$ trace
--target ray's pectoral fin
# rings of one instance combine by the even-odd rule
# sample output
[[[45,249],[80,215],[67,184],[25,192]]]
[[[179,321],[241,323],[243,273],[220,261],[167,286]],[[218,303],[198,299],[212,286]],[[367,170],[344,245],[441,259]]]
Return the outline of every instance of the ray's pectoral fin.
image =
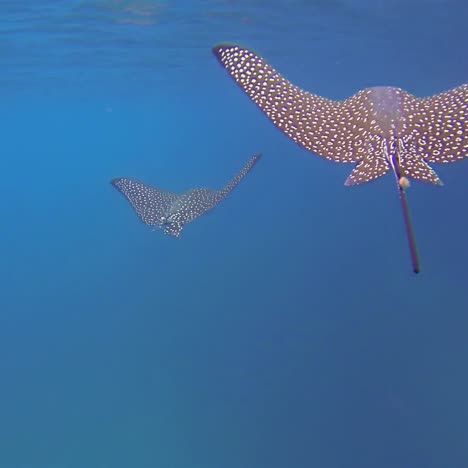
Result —
[[[161,190],[128,178],[116,178],[110,182],[128,201],[142,222],[151,226],[161,227],[165,216],[173,203],[177,200],[178,196],[176,193]]]
[[[249,49],[233,44],[219,44],[212,49],[216,58],[238,85],[250,98],[276,127],[299,145],[308,150],[313,152],[322,157],[339,162],[357,162],[361,159],[354,144],[355,130],[359,125],[359,107],[362,103],[356,99],[344,102],[331,100],[309,92],[300,88],[289,81],[261,57]],[[340,125],[343,114],[350,115],[351,125],[346,126]]]
[[[461,160],[468,157],[468,83],[431,97],[419,99],[417,105],[417,111],[421,117],[418,128],[414,133],[417,138],[426,161],[430,163],[447,163]]]
[[[220,192],[223,198],[229,195],[232,191],[245,177],[251,170],[261,157],[261,153],[256,153],[247,163],[237,175],[223,188]]]

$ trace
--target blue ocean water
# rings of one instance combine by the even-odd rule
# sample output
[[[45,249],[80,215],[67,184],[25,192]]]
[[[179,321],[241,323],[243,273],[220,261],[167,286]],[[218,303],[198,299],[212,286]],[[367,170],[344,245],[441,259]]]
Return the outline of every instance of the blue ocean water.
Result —
[[[432,95],[467,82],[468,6],[460,0],[251,0],[158,1],[146,0],[0,1],[1,193],[0,276],[0,468],[459,468],[468,467],[468,245],[468,161],[435,168],[445,184],[443,189],[416,182],[407,191],[422,262],[422,274],[413,275],[393,176],[351,189],[343,184],[353,166],[331,163],[303,150],[278,131],[230,79],[211,53],[211,46],[224,41],[237,42],[254,49],[296,85],[330,98],[342,99],[368,86],[397,85],[418,96]],[[239,187],[215,211],[188,225],[178,241],[144,226],[108,181],[122,175],[177,192],[200,186],[221,187],[259,150],[265,155]]]

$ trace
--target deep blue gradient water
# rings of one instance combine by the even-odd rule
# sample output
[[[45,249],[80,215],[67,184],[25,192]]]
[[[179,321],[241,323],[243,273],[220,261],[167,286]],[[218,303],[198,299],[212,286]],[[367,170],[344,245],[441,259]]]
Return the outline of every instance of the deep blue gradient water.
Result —
[[[0,238],[0,468],[468,468],[468,161],[435,167],[446,186],[440,188],[415,182],[407,192],[422,261],[422,274],[412,274],[395,182],[391,175],[354,189],[342,185],[353,166],[331,163],[305,151],[274,128],[220,67],[209,49],[220,41],[238,42],[254,49],[298,86],[338,100],[374,84],[399,86],[418,96],[431,95],[468,82],[468,5],[461,0],[172,1],[130,0],[61,1],[5,0],[0,2],[1,231]],[[240,187],[213,212],[188,225],[179,241],[144,226],[108,181],[124,175],[176,192],[199,186],[222,187],[257,150],[265,155]]]

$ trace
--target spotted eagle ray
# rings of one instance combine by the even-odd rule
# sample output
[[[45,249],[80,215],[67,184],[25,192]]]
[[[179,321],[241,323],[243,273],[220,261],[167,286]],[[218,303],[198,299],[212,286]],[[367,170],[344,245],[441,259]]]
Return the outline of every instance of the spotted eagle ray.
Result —
[[[127,178],[117,178],[112,180],[111,184],[126,197],[141,220],[146,224],[163,230],[167,234],[175,237],[179,237],[185,225],[213,209],[225,198],[229,195],[232,191],[250,171],[262,155],[258,153],[253,156],[239,173],[221,190],[213,190],[205,188],[196,188],[180,194],[161,190]]]
[[[320,156],[333,161],[356,164],[344,185],[357,185],[372,181],[392,170],[396,178],[414,272],[418,273],[420,269],[419,259],[405,192],[408,187],[410,178],[438,185],[443,184],[429,163],[446,163],[460,160],[468,156],[468,83],[449,91],[426,98],[418,98],[398,87],[375,87],[364,89],[342,101],[334,101],[303,90],[288,81],[263,59],[250,50],[233,44],[220,44],[212,49],[221,64],[237,83],[274,124],[279,129],[301,146]]]

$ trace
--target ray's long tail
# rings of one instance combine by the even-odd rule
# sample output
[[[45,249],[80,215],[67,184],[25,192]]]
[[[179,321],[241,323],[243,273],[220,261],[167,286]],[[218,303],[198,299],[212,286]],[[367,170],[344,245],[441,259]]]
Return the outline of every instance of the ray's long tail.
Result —
[[[410,215],[404,186],[402,184],[397,178],[397,182],[404,220],[406,233],[408,241],[410,252],[413,269],[414,273],[420,273],[420,263],[414,233]]]

